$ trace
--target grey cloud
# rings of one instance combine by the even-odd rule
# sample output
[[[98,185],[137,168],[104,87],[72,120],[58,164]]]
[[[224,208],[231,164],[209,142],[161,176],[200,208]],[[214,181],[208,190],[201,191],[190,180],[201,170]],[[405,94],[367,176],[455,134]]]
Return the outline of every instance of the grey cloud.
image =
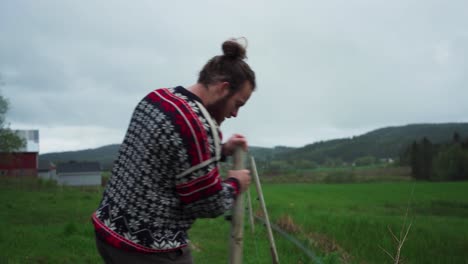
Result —
[[[228,120],[224,126],[226,136],[237,131],[249,134],[251,144],[270,146],[278,144],[306,144],[318,140],[340,136],[349,136],[382,126],[424,122],[446,122],[467,121],[468,106],[463,99],[468,97],[467,81],[468,59],[467,3],[463,1],[377,1],[373,0],[312,2],[308,1],[239,1],[231,2],[209,1],[140,1],[133,3],[121,1],[5,1],[0,4],[0,29],[3,38],[0,44],[0,71],[4,77],[2,91],[13,103],[9,118],[12,124],[45,124],[60,127],[84,126],[124,132],[135,103],[153,89],[166,86],[189,85],[195,82],[199,70],[208,59],[221,53],[220,44],[229,37],[244,36],[249,40],[248,61],[257,74],[259,87],[237,120]]]

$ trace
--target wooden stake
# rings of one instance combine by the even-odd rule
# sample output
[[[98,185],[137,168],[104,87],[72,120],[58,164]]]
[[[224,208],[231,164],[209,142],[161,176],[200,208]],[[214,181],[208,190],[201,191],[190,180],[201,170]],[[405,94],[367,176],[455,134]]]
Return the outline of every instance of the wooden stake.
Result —
[[[237,196],[234,207],[232,210],[232,223],[231,228],[230,251],[230,264],[241,264],[243,255],[242,251],[243,249],[243,237],[244,215],[245,210],[244,205],[244,196],[242,193]],[[245,152],[241,148],[237,148],[234,154],[234,170],[241,170],[245,168],[244,162]]]
[[[251,233],[254,234],[255,232],[255,226],[253,212],[251,197],[250,192],[250,188],[248,191],[247,189],[248,205],[249,213],[249,217],[251,229]]]
[[[270,249],[272,256],[272,263],[277,264],[279,264],[279,260],[272,231],[270,222],[264,199],[262,190],[254,158],[252,156],[251,159],[251,164],[252,174],[255,181],[257,192],[259,196],[260,204],[262,208],[264,214],[266,227],[267,227],[268,237],[270,244]]]

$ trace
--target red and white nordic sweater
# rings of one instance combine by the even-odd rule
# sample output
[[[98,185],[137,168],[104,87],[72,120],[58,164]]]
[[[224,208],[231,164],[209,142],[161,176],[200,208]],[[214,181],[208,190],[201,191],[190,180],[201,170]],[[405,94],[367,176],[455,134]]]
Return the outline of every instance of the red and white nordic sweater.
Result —
[[[97,236],[117,248],[147,253],[174,250],[187,245],[187,232],[196,218],[216,217],[230,209],[239,190],[238,182],[232,178],[222,181],[219,172],[221,134],[216,123],[207,111],[198,97],[182,87],[157,89],[146,96],[135,109],[126,134],[113,167],[112,174],[104,192],[102,201],[92,217]]]

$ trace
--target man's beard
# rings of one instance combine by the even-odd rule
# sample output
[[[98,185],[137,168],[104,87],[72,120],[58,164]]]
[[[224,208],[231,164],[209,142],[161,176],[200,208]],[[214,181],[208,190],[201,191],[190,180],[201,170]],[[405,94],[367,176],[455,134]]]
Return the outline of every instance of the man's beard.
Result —
[[[218,100],[209,106],[207,106],[207,110],[220,126],[226,116],[226,111],[225,109],[229,100],[234,94],[235,93],[231,92],[230,93],[223,97]]]

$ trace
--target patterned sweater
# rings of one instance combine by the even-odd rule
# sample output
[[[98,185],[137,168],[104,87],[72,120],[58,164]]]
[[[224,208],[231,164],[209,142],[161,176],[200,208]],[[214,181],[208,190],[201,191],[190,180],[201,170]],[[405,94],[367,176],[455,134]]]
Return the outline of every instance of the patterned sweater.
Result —
[[[139,252],[158,252],[174,250],[187,245],[187,231],[196,219],[219,216],[231,208],[239,191],[239,182],[232,178],[222,181],[219,174],[220,148],[221,134],[216,123],[207,111],[198,97],[182,87],[158,89],[150,93],[136,106],[126,134],[113,167],[112,174],[104,192],[102,201],[92,217],[97,236],[116,247]]]

